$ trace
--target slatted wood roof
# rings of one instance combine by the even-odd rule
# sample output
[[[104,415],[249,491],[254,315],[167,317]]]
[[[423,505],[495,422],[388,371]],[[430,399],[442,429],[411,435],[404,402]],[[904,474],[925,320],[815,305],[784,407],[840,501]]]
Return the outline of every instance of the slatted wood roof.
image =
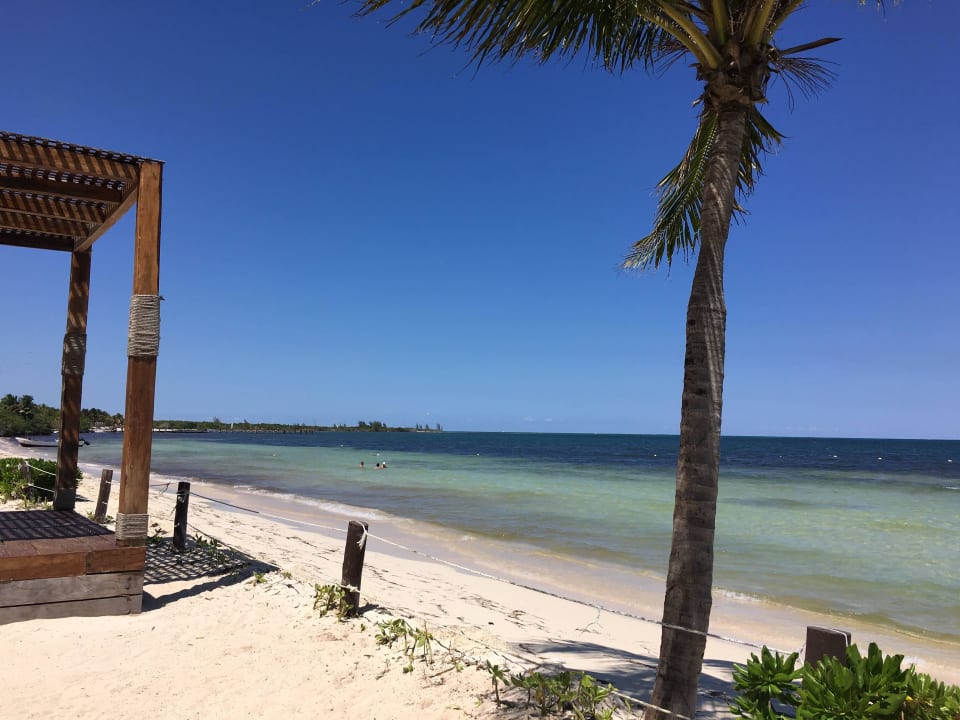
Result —
[[[41,138],[0,131],[0,244],[70,252],[86,250],[136,202],[141,166],[154,160]]]

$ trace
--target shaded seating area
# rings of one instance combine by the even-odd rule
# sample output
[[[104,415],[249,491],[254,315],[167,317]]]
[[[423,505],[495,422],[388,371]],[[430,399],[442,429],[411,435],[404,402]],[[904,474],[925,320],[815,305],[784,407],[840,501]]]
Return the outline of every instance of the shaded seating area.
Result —
[[[16,511],[0,513],[0,623],[32,618],[132,613],[141,609],[148,516],[147,511],[157,354],[159,345],[159,269],[162,163],[146,158],[48,139],[0,131],[0,245],[63,253],[70,260],[61,369],[61,413],[52,511]],[[136,207],[133,278],[128,337],[124,433],[116,533],[75,513],[81,401],[86,354],[88,304],[94,244],[130,209]]]

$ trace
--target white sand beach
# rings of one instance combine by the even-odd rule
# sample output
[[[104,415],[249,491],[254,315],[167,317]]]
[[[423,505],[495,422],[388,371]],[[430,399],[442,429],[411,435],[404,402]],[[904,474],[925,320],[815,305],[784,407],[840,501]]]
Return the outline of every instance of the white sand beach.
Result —
[[[250,563],[240,572],[212,575],[186,561],[179,565],[164,544],[148,551],[143,613],[129,616],[24,621],[0,626],[0,659],[10,691],[0,708],[0,718],[232,718],[361,717],[378,720],[528,717],[535,711],[495,705],[490,675],[481,667],[486,660],[515,672],[558,665],[587,672],[642,700],[650,694],[659,646],[659,625],[638,618],[659,618],[661,597],[654,583],[642,597],[618,598],[615,578],[602,583],[590,575],[600,568],[558,568],[555,562],[542,562],[540,574],[522,577],[522,584],[549,590],[545,593],[457,568],[452,562],[521,582],[522,564],[503,550],[501,566],[492,568],[482,553],[457,545],[456,536],[410,522],[335,515],[261,494],[244,493],[208,484],[194,484],[190,504],[191,531],[213,537]],[[786,650],[800,649],[807,624],[837,626],[838,620],[718,597],[711,630],[718,635]],[[344,622],[314,610],[314,586],[340,581],[346,526],[349,519],[371,519],[362,588],[362,617]],[[713,637],[707,643],[699,718],[727,717],[731,664],[745,662],[755,647]],[[893,635],[863,634],[845,622],[857,642],[877,641],[886,652],[902,652],[924,670],[947,682],[960,683],[960,674],[946,649]],[[401,617],[434,635],[432,664],[416,660],[410,673],[401,645],[377,644],[378,621]],[[154,487],[150,495],[151,531],[172,535],[175,488]],[[79,488],[78,513],[92,512],[100,478],[85,476]],[[0,455],[29,456],[28,451],[0,438]],[[257,515],[201,498],[198,494],[260,511]],[[116,485],[108,513],[116,516]],[[627,614],[598,609],[600,601]],[[12,501],[0,510],[17,509]]]

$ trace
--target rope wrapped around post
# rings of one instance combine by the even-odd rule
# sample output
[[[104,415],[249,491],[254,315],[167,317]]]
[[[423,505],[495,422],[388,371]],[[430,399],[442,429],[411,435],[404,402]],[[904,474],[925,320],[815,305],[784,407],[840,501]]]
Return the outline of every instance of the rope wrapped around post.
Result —
[[[87,337],[85,333],[71,332],[64,334],[62,362],[62,375],[69,376],[82,376],[84,373],[86,346],[86,341]]]
[[[146,539],[148,532],[149,515],[145,513],[143,514],[134,514],[118,513],[116,521],[116,536],[117,540]]]
[[[141,295],[135,294],[131,296],[128,336],[128,357],[135,358],[157,358],[159,347],[160,305],[162,297],[158,295]]]

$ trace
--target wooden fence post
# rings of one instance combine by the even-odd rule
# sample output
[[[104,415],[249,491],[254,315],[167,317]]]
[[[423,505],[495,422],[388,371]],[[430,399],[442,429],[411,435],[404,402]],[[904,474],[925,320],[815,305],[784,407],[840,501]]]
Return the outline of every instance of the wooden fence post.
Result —
[[[357,521],[349,521],[344,556],[341,585],[345,591],[341,604],[341,613],[345,616],[352,617],[357,615],[360,601],[360,587],[366,547],[366,532],[369,527],[368,523]]]
[[[98,497],[93,518],[95,522],[101,524],[105,521],[110,493],[113,473],[112,469],[104,469],[102,471]]]
[[[184,481],[179,481],[176,499],[174,528],[173,531],[173,544],[174,550],[181,553],[185,551],[187,532],[187,522],[190,488],[190,482]]]
[[[34,488],[28,487],[33,484],[31,468],[27,461],[21,461],[20,469],[27,486],[24,490],[24,498],[34,498],[36,494],[30,494],[33,493]]]
[[[816,666],[819,661],[826,657],[836,657],[842,665],[846,665],[846,649],[850,642],[851,637],[850,633],[842,630],[812,626],[808,626],[805,646],[804,663],[811,666]]]

